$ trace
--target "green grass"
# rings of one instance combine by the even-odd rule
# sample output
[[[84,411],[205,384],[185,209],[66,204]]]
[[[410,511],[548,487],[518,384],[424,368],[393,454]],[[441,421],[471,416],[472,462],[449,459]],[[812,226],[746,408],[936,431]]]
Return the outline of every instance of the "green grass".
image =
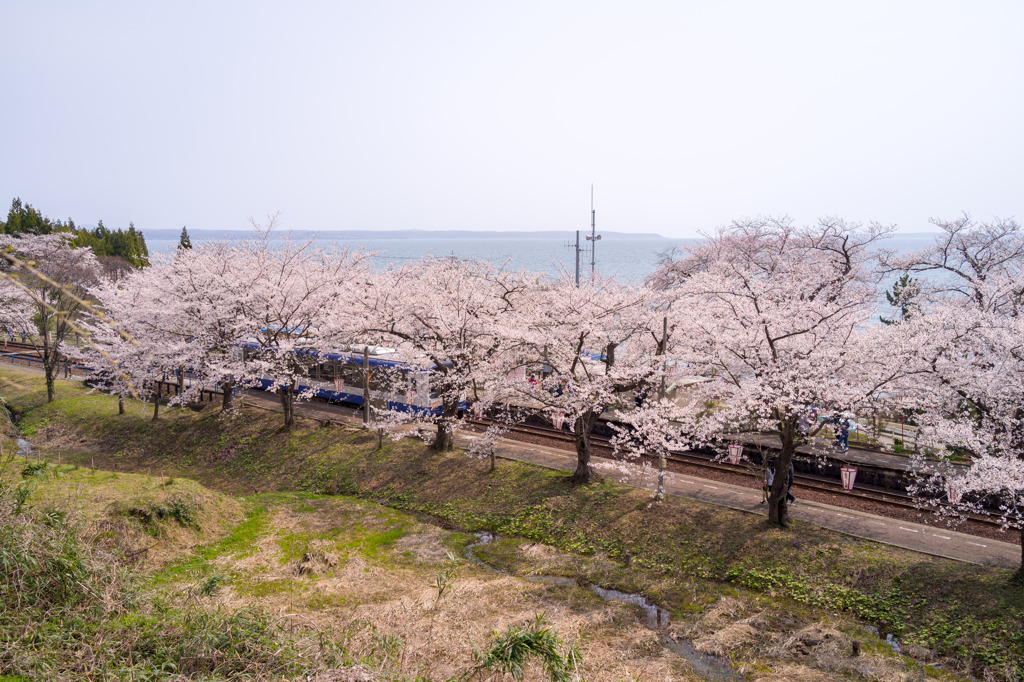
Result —
[[[193,599],[194,594],[156,595],[144,589],[139,574],[122,562],[117,531],[102,539],[90,531],[91,526],[71,510],[36,505],[30,495],[27,501],[18,492],[26,489],[5,478],[0,481],[0,614],[0,667],[6,674],[4,680],[43,679],[61,682],[86,679],[205,679],[294,679],[348,662],[342,647],[331,639],[283,632],[278,619],[256,608],[208,609]]]
[[[242,581],[234,585],[236,591],[239,595],[259,599],[274,595],[300,592],[303,588],[300,581],[289,579],[280,579],[276,580],[256,581]]]
[[[402,441],[377,451],[375,437],[360,430],[300,419],[292,433],[280,430],[280,415],[249,409],[227,422],[215,412],[168,411],[159,423],[150,423],[146,406],[131,405],[128,416],[116,415],[116,400],[62,384],[58,403],[40,406],[37,391],[22,380],[23,393],[9,395],[4,373],[0,370],[0,392],[24,413],[23,424],[68,427],[93,443],[76,457],[80,463],[95,455],[97,464],[190,477],[226,493],[286,495],[299,514],[323,508],[325,495],[351,494],[413,514],[427,514],[446,527],[469,531],[485,530],[552,545],[580,557],[579,568],[611,587],[643,592],[677,613],[691,613],[731,589],[789,602],[797,612],[848,612],[905,641],[922,644],[946,656],[969,660],[1008,679],[1024,676],[1024,590],[1010,582],[1011,571],[930,558],[799,523],[789,531],[770,527],[759,517],[676,498],[652,506],[647,494],[607,481],[584,487],[570,487],[564,475],[524,464],[503,462],[494,473],[459,454],[437,455],[416,441]],[[172,571],[197,570],[219,552],[249,551],[263,530],[256,501],[248,520],[228,538],[199,551],[197,557]],[[404,532],[399,521],[381,518],[379,527],[359,530],[350,544],[370,556],[399,539]],[[285,540],[288,556],[295,556],[313,535]]]
[[[198,579],[208,576],[215,570],[212,562],[219,557],[229,557],[235,559],[243,558],[254,553],[257,541],[266,533],[268,523],[266,507],[258,504],[250,504],[245,520],[233,528],[227,536],[217,541],[196,547],[193,554],[170,564],[149,578],[156,585],[178,582],[187,579]]]

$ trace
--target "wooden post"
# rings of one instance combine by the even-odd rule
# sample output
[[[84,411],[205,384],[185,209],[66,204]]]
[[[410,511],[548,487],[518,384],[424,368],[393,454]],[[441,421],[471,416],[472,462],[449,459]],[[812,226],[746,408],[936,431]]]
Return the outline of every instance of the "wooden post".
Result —
[[[363,398],[364,402],[363,419],[364,425],[369,426],[370,420],[370,404],[371,400],[369,384],[369,353],[368,346],[364,346],[363,361]]]
[[[667,316],[663,316],[663,323],[662,350],[663,355],[667,353]],[[661,378],[661,384],[659,392],[659,398],[664,400],[666,392],[665,377],[664,372],[665,368],[663,365],[663,370]]]

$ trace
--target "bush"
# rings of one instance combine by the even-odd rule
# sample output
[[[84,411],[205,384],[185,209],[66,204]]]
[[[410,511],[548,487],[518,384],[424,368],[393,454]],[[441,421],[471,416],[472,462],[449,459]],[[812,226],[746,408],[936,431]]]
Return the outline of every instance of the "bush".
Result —
[[[110,513],[114,516],[123,516],[137,521],[144,532],[154,537],[159,537],[164,534],[159,522],[174,521],[181,527],[199,531],[200,527],[199,520],[200,505],[195,501],[181,497],[173,497],[161,502],[150,500],[135,500],[128,502],[122,502],[113,504]]]

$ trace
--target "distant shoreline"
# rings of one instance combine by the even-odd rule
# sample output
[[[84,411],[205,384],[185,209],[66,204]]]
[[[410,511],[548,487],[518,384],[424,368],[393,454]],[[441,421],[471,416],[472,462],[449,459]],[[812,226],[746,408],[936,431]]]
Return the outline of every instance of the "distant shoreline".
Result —
[[[422,239],[457,240],[541,239],[574,240],[576,230],[495,231],[406,229],[402,230],[364,230],[276,230],[274,234],[281,238],[285,235],[300,239],[316,238],[327,241],[358,240],[399,240]],[[188,229],[190,237],[205,241],[226,240],[250,237],[256,234],[254,230]],[[698,241],[702,236],[682,237],[668,237],[655,233],[632,233],[600,230],[599,234],[604,238],[617,239],[650,239]],[[178,240],[181,229],[143,229],[143,235],[149,240]],[[921,238],[934,237],[937,232],[896,232],[892,238]],[[581,236],[586,234],[589,230],[581,230]]]
[[[501,239],[548,238],[567,239],[575,237],[575,230],[521,231],[426,230],[415,229],[401,230],[276,230],[275,234],[303,238],[317,237],[322,240],[366,240],[389,239]],[[188,229],[190,237],[197,239],[210,240],[238,238],[254,235],[255,230],[232,230]],[[628,233],[602,230],[598,233],[605,238],[655,239],[666,239],[662,235],[654,233]],[[181,229],[154,229],[142,231],[146,238],[159,240],[176,239],[180,236]]]

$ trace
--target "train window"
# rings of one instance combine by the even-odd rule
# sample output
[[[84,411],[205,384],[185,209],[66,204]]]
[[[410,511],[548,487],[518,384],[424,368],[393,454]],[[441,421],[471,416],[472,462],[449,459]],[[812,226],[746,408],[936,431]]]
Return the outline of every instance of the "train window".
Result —
[[[336,377],[336,363],[330,362],[326,362],[318,365],[317,368],[318,380],[328,382],[333,382]]]
[[[376,371],[372,371],[370,377],[370,388],[376,391],[393,392],[398,388],[402,388],[404,384],[400,376],[397,377],[393,374],[383,369],[377,369]]]
[[[339,375],[345,385],[356,387],[362,387],[363,383],[363,375],[362,368],[354,365],[338,365],[338,371]]]

